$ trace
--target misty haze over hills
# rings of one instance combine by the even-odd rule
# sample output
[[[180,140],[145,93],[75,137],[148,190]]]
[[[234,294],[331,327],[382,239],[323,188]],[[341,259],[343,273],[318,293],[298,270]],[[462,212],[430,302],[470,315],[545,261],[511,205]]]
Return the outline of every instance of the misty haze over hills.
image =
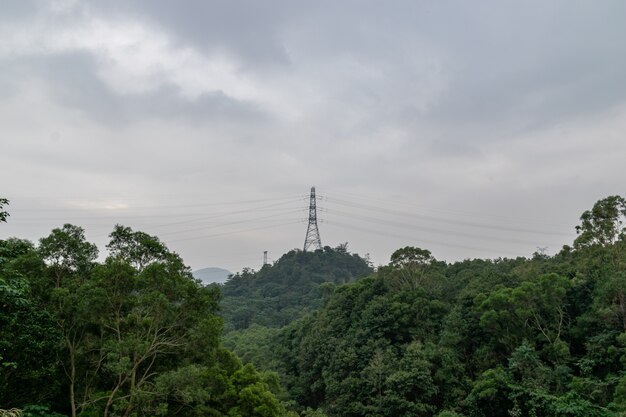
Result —
[[[217,267],[208,267],[193,271],[194,278],[201,280],[204,284],[219,283],[224,283],[232,273],[225,269]]]

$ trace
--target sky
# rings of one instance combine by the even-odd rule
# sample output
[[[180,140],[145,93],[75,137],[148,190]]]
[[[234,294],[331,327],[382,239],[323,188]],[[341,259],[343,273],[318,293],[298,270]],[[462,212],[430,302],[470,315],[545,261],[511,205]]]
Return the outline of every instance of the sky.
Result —
[[[539,250],[552,255],[574,240],[579,217],[599,199],[616,194],[625,195],[626,151],[626,2],[561,0],[418,1],[244,1],[172,0],[77,1],[2,0],[0,15],[0,196],[10,199],[8,223],[0,225],[0,238],[15,236],[36,242],[66,222],[82,226],[105,258],[107,237],[117,223],[158,236],[193,268],[222,267],[234,271],[260,267],[266,250],[271,263],[293,248],[302,248],[307,225],[310,187],[316,186],[321,244],[334,247],[347,242],[349,250],[369,257],[374,265],[386,264],[394,250],[406,246],[426,247],[439,260],[528,256]]]

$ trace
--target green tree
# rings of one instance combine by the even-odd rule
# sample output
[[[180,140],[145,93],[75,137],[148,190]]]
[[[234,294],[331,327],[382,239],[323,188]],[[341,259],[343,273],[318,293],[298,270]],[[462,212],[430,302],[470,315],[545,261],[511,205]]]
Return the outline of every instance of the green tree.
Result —
[[[238,360],[226,360],[226,367],[219,360],[212,366],[188,365],[159,375],[153,388],[156,398],[154,409],[156,415],[168,415],[195,416],[199,415],[220,416],[226,415],[236,417],[277,417],[285,415],[286,411],[271,390],[273,382],[269,381],[251,365],[242,366]]]
[[[386,402],[387,416],[431,416],[435,408],[431,401],[438,390],[432,379],[432,366],[425,354],[423,346],[419,343],[411,343],[406,348],[398,364],[398,369],[387,378],[388,398]]]
[[[151,403],[146,400],[157,375],[184,363],[184,358],[208,361],[215,358],[222,322],[215,316],[219,294],[215,287],[202,287],[193,280],[188,268],[177,255],[172,253],[154,237],[119,226],[112,232],[111,254],[104,265],[97,267],[90,283],[94,300],[91,307],[96,309],[98,319],[94,324],[98,325],[101,342],[94,358],[101,366],[99,380],[108,387],[104,393],[89,394],[88,403],[98,406],[105,417],[113,412],[128,416]],[[124,253],[126,247],[133,249],[130,253]]]
[[[561,360],[568,356],[567,346],[562,342],[562,338],[569,325],[569,317],[567,311],[567,301],[566,297],[570,284],[568,279],[555,274],[547,274],[532,280],[526,281],[516,288],[498,288],[491,293],[480,304],[481,314],[480,323],[484,330],[491,334],[496,345],[500,345],[505,348],[502,354],[507,355],[527,337],[541,344],[547,344],[553,360]]]
[[[5,198],[0,198],[0,222],[6,222],[7,218],[9,215],[9,213],[5,210],[4,209],[5,206],[9,204],[9,200]]]
[[[129,263],[139,270],[142,270],[151,263],[156,262],[162,262],[167,260],[171,263],[175,261],[178,267],[182,267],[182,260],[175,254],[170,252],[162,242],[156,237],[140,231],[134,231],[129,227],[125,227],[118,224],[114,228],[113,232],[109,235],[110,241],[106,246],[110,253],[110,257],[120,259]]]
[[[74,225],[66,224],[61,228],[53,229],[50,235],[40,240],[38,249],[39,255],[48,263],[44,276],[52,278],[43,280],[37,277],[33,277],[34,283],[38,285],[43,297],[41,301],[44,307],[51,313],[62,336],[64,351],[64,357],[62,363],[63,371],[67,378],[69,397],[70,413],[72,417],[76,417],[79,399],[77,395],[77,390],[80,383],[80,372],[81,358],[80,351],[85,341],[92,318],[92,297],[88,287],[91,271],[98,253],[97,247],[85,239],[84,229]]]
[[[58,377],[57,366],[58,345],[60,341],[60,334],[49,312],[40,308],[34,298],[27,278],[28,274],[41,272],[43,263],[30,242],[17,239],[0,240],[0,404],[5,407],[20,406],[28,402],[41,402],[50,400],[57,394],[58,384],[54,382]]]
[[[97,258],[98,252],[96,245],[86,241],[85,236],[84,229],[74,225],[66,224],[61,228],[53,229],[50,235],[39,240],[39,250],[43,258],[49,265],[54,274],[55,282],[55,288],[59,288],[63,285],[62,278],[72,275],[85,277],[94,260]]]
[[[619,196],[610,196],[595,203],[592,209],[584,212],[581,216],[581,224],[576,226],[576,230],[579,235],[574,242],[574,248],[588,247],[594,245],[610,245],[614,243],[618,240],[624,239],[626,230],[623,226],[626,213],[626,200]]]
[[[365,260],[358,255],[349,253],[345,247],[334,248],[326,247],[322,250],[307,252],[294,250],[284,254],[274,265],[266,265],[259,272],[245,269],[240,273],[234,275],[222,286],[223,300],[223,314],[228,330],[242,330],[253,324],[269,327],[281,327],[311,311],[321,307],[329,284],[340,285],[371,273],[371,269]]]
[[[391,260],[390,265],[395,272],[393,275],[393,281],[397,288],[405,288],[409,290],[414,290],[424,285],[425,278],[429,269],[436,261],[430,251],[424,249],[412,247],[406,247],[396,250],[391,256]]]

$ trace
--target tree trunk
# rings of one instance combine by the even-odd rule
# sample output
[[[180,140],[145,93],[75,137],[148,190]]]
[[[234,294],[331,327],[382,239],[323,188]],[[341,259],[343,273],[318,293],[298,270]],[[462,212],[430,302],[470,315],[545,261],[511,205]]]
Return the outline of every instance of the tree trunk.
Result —
[[[118,382],[116,386],[115,386],[108,399],[104,410],[103,417],[108,417],[110,409],[118,390],[125,381],[120,377],[118,377]]]
[[[136,380],[138,363],[136,358],[134,358],[134,365],[131,374],[131,382],[128,406],[126,409],[123,417],[127,417],[129,416],[133,406],[133,402],[136,388]]]
[[[76,371],[75,362],[75,348],[66,336],[66,341],[68,348],[70,356],[70,397],[71,413],[71,417],[76,417],[76,411],[75,388]]]

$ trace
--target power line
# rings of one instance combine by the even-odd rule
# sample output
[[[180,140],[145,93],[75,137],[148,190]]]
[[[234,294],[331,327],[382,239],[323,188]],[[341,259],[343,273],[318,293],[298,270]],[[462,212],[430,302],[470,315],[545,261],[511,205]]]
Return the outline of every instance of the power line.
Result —
[[[407,240],[424,244],[429,244],[438,245],[446,247],[452,247],[464,249],[479,252],[489,251],[490,252],[498,252],[508,254],[512,256],[520,256],[518,254],[511,252],[481,247],[463,245],[432,240],[418,239],[414,237],[393,233],[379,231],[343,223],[339,223],[334,221],[329,223],[344,228],[350,229],[367,233],[374,234]]]
[[[302,200],[306,197],[302,195],[292,195],[290,196],[273,198],[257,199],[219,202],[195,204],[169,205],[145,206],[136,206],[120,209],[146,210],[150,210],[154,209],[161,210],[161,209],[198,207],[199,208],[212,206],[229,205],[254,203],[293,199]],[[12,212],[32,212],[59,211],[63,212],[72,211],[86,211],[109,210],[111,209],[100,207],[67,207],[65,208],[42,208],[24,209],[14,208]]]
[[[261,230],[281,227],[294,224],[303,223],[299,220],[297,221],[288,222],[276,225],[266,226],[254,228],[233,231],[200,236],[179,239],[166,241],[166,243],[194,240],[202,239],[233,234],[250,232],[251,231]]]
[[[470,212],[465,210],[456,210],[448,208],[444,208],[430,209],[423,204],[418,203],[387,198],[380,198],[369,196],[365,196],[360,194],[347,192],[335,193],[331,191],[325,194],[330,194],[331,198],[355,199],[368,202],[371,204],[373,202],[384,205],[392,203],[395,206],[404,206],[409,208],[429,212],[435,211],[438,213],[447,213],[459,215],[466,217],[470,217],[481,218],[491,220],[494,218],[498,218],[507,221],[529,221],[535,224],[545,221],[545,219],[539,218],[522,218],[519,216],[506,216],[501,214],[483,213]],[[318,196],[323,201],[326,197],[324,196]],[[553,222],[548,224],[554,226]],[[564,224],[563,227],[570,227]]]
[[[303,211],[299,209],[297,210],[291,210],[268,216],[261,217],[257,218],[248,219],[235,221],[200,227],[192,229],[177,230],[168,232],[162,232],[158,234],[162,235],[168,235],[175,234],[192,232],[202,230],[218,228],[231,225],[260,221],[285,215],[297,212]],[[284,219],[275,219],[280,220],[284,221]]]
[[[237,214],[261,211],[269,211],[284,210],[284,208],[259,208],[257,209],[249,209],[238,211],[218,212],[208,216],[204,213],[170,213],[164,214],[144,215],[124,214],[112,213],[108,215],[98,216],[84,216],[76,217],[70,214],[69,216],[45,217],[36,216],[36,218],[28,217],[15,219],[12,223],[28,223],[37,222],[60,221],[64,222],[73,221],[108,221],[120,219],[127,220],[157,218],[188,217],[195,216],[195,219],[188,219],[176,222],[173,222],[160,225],[157,227],[188,223]],[[287,204],[294,203],[290,201],[281,204]],[[303,207],[301,210],[304,211]]]
[[[297,201],[301,201],[301,198],[296,200],[291,200],[287,202],[277,203],[260,207],[248,208],[240,210],[235,211],[223,212],[202,217],[195,219],[167,223],[165,224],[154,226],[152,227],[163,227],[182,224],[189,223],[194,221],[210,219],[238,214],[261,211],[262,210],[274,208],[281,205],[289,204],[293,203]]]
[[[152,229],[172,226],[191,223],[199,221],[212,219],[240,214],[266,210],[274,210],[276,206],[293,203],[295,201],[290,201],[286,202],[278,203],[261,207],[227,212],[222,212],[194,219],[189,219],[181,221],[155,225],[146,226]],[[213,228],[248,221],[253,221],[254,219],[244,220],[216,224],[208,226],[197,227],[193,229],[188,229],[181,231],[159,232],[159,235],[165,235],[175,233],[180,233],[202,229]],[[260,218],[261,219],[274,217],[303,211],[303,209],[282,208],[280,213]]]
[[[352,213],[347,213],[333,209],[327,211],[328,214],[344,216],[353,219],[361,219],[369,222],[383,225],[387,225],[404,229],[411,228],[419,231],[466,237],[471,238],[491,241],[495,240],[510,243],[518,243],[535,245],[537,241],[532,241],[516,239],[510,239],[491,236],[487,236],[457,231],[446,230],[403,223],[360,215]]]
[[[526,229],[478,223],[442,218],[418,214],[414,214],[368,205],[357,203],[335,198],[327,198],[328,203],[333,203],[354,208],[385,213],[403,217],[416,218],[443,223],[453,224],[471,227],[498,230],[512,232],[530,233],[537,234],[571,237],[571,234],[559,232]]]

